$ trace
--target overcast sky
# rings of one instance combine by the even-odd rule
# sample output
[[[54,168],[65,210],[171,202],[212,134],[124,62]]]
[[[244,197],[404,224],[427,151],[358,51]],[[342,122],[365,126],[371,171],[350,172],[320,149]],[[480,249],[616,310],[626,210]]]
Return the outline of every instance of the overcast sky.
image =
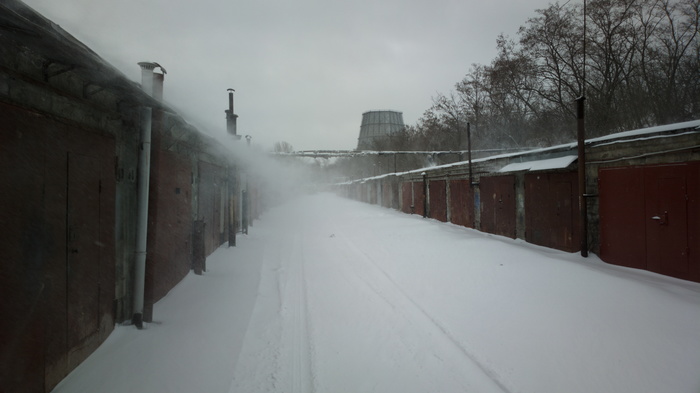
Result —
[[[134,81],[140,81],[139,61],[156,61],[167,70],[164,98],[182,113],[187,120],[213,135],[225,136],[225,110],[228,106],[227,88],[235,88],[235,112],[238,116],[238,133],[251,135],[253,143],[269,150],[276,141],[288,141],[297,150],[322,149],[355,149],[363,111],[386,109],[402,111],[405,124],[415,124],[439,92],[447,94],[475,63],[488,65],[495,55],[496,37],[501,33],[511,36],[539,9],[547,7],[549,0],[298,0],[250,0],[232,1],[210,0],[23,0],[29,5],[82,41]]]

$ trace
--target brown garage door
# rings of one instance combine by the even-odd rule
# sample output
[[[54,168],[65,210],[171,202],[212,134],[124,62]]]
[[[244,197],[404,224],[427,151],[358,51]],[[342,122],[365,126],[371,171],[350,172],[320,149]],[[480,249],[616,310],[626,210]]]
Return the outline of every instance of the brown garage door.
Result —
[[[482,177],[480,181],[481,207],[481,230],[487,232],[512,238],[516,237],[515,182],[515,178],[512,174],[504,176]]]
[[[602,259],[611,263],[644,269],[671,276],[700,282],[700,176],[700,162],[620,168],[607,168],[599,170],[600,186],[601,254]]]
[[[578,188],[576,172],[567,172],[563,173],[534,173],[525,175],[525,197],[526,241],[535,244],[570,252],[580,251],[580,219],[578,205]]]
[[[446,180],[434,180],[430,181],[429,190],[429,202],[430,204],[429,209],[430,217],[443,222],[447,222],[447,212],[446,189]]]
[[[401,195],[401,211],[410,215],[413,211],[413,203],[412,186],[412,182],[402,182],[401,185],[402,194]]]
[[[474,197],[469,180],[450,180],[450,200],[451,222],[455,224],[473,228],[474,226]]]

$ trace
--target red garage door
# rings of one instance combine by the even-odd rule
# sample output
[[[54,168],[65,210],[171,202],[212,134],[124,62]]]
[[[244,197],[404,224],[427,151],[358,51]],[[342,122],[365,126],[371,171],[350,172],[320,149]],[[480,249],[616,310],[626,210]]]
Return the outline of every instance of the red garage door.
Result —
[[[619,265],[645,269],[667,275],[700,282],[700,162],[637,167],[607,168],[599,170],[600,188],[601,254],[602,260]]]
[[[525,195],[526,241],[535,244],[570,252],[580,251],[580,220],[578,202],[577,172],[565,172],[563,173],[534,173],[525,175]]]
[[[516,232],[515,185],[515,177],[511,175],[504,176],[482,177],[480,181],[481,209],[481,230],[487,232],[512,238],[515,238]]]
[[[401,201],[401,211],[410,215],[413,211],[413,203],[412,186],[412,182],[402,182],[401,185],[402,194]]]
[[[474,226],[474,197],[469,180],[450,180],[450,200],[451,222],[455,224],[473,228]]]
[[[447,222],[447,212],[446,189],[446,180],[434,180],[430,181],[429,190],[429,202],[430,204],[429,209],[430,217],[443,222]]]

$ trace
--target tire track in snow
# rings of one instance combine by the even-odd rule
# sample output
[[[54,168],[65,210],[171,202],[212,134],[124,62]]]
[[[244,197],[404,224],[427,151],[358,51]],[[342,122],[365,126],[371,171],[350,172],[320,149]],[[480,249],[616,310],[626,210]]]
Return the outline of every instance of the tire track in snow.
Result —
[[[306,272],[306,261],[302,234],[297,232],[274,231],[265,247],[260,290],[254,313],[256,317],[245,336],[251,348],[246,348],[246,364],[239,363],[235,372],[237,378],[231,384],[230,393],[269,392],[301,392],[305,393],[317,391],[314,385],[312,334],[310,330]]]
[[[373,268],[380,273],[386,283],[391,287],[395,289],[395,293],[405,300],[431,325],[455,348],[474,365],[504,393],[511,393],[511,390],[503,384],[500,377],[494,370],[487,366],[474,355],[439,322],[405,292],[389,275],[386,271],[379,266],[375,259],[361,248],[353,241],[349,237],[343,236],[345,243],[349,245],[355,252],[363,257],[362,259],[370,263]],[[386,288],[387,286],[382,283],[372,283],[369,278],[360,274],[359,269],[355,269],[355,274],[375,293],[393,308],[396,309],[400,307],[378,288]],[[442,361],[438,355],[434,353],[434,356]],[[336,228],[338,233],[343,231],[338,228]],[[407,314],[405,318],[410,318]]]
[[[295,234],[293,244],[293,250],[289,261],[293,266],[294,273],[290,278],[290,283],[292,295],[290,300],[294,309],[292,313],[291,339],[293,343],[292,348],[292,392],[306,393],[315,391],[313,380],[311,344],[309,330],[308,297],[307,283],[305,269],[304,242],[303,235]]]

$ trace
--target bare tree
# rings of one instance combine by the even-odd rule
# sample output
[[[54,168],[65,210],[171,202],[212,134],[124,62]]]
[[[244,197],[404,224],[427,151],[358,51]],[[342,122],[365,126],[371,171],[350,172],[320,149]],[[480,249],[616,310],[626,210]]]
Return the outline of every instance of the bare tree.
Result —
[[[294,150],[293,146],[289,143],[285,141],[281,141],[279,142],[275,142],[273,147],[273,151],[277,153],[292,153]]]
[[[438,146],[443,149],[461,145],[459,138],[454,138],[467,120],[475,127],[475,145],[493,147],[542,145],[572,140],[575,133],[575,100],[585,93],[587,100],[587,135],[598,136],[622,130],[699,118],[700,112],[700,0],[589,0],[585,14],[582,4],[552,4],[540,10],[521,27],[515,40],[500,35],[497,40],[498,55],[489,66],[473,65],[463,80],[456,84],[454,92],[438,95],[416,126],[417,132],[412,138],[426,149]]]

